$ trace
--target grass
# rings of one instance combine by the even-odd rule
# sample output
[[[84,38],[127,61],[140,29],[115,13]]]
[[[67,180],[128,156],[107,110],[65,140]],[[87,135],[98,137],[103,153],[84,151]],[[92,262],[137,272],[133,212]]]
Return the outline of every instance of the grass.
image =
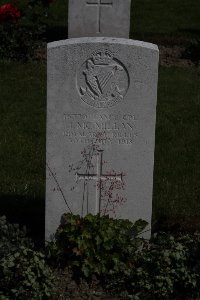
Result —
[[[140,0],[134,0],[132,4],[132,23],[131,30],[132,34],[137,33],[147,36],[150,34],[161,34],[174,35],[176,38],[181,36],[184,38],[193,36],[199,34],[200,30],[200,11],[199,9],[200,1],[198,0]]]
[[[45,64],[31,63],[23,64],[16,62],[0,62],[0,71],[1,77],[0,81],[1,91],[1,98],[0,117],[1,121],[0,132],[1,141],[0,154],[0,191],[1,213],[5,214],[14,221],[21,223],[25,223],[34,229],[35,220],[37,220],[37,225],[43,227],[44,203],[45,162],[45,142],[46,96],[46,68]]]
[[[154,221],[162,218],[173,219],[177,221],[180,219],[187,219],[194,220],[200,218],[200,184],[199,186],[200,171],[199,167],[200,163],[200,152],[199,125],[200,103],[200,73],[193,69],[185,69],[172,67],[170,68],[160,68],[159,77],[157,117],[156,141],[155,162],[154,191],[154,200],[153,204],[154,210]]]
[[[1,212],[6,214],[10,220],[25,223],[34,231],[40,233],[43,229],[44,215],[45,181],[45,126],[46,104],[46,81],[45,64],[33,63],[23,64],[16,62],[0,62],[1,82],[1,96],[3,100],[0,112],[1,123],[0,130],[1,141],[0,154],[0,190]],[[199,120],[200,106],[200,75],[195,69],[171,67],[169,68],[161,67],[159,73],[156,140],[154,186],[153,213],[154,221],[164,218],[187,218],[195,221],[200,215],[200,204],[199,200],[200,188],[199,184],[200,172],[199,166],[200,160]]]

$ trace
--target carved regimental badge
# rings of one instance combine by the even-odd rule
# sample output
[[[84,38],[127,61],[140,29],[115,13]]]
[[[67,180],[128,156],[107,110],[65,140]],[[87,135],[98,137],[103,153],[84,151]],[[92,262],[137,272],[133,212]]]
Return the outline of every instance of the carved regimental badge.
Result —
[[[113,53],[108,50],[101,50],[94,53],[81,67],[78,74],[77,79],[77,86],[82,100],[89,105],[98,108],[104,108],[111,107],[123,101],[125,95],[126,95],[129,85],[129,76],[127,70],[119,60],[113,57]]]

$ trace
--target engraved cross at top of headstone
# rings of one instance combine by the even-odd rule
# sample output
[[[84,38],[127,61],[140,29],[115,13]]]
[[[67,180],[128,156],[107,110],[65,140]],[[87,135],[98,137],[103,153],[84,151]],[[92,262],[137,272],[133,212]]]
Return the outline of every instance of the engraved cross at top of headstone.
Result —
[[[103,6],[112,7],[113,5],[113,4],[112,0],[88,0],[87,2],[86,0],[86,5],[89,6],[96,6],[97,8],[97,33],[101,33],[101,20],[102,8]]]
[[[118,174],[108,175],[110,174],[103,174],[102,169],[103,150],[98,150],[97,157],[97,169],[96,174],[88,174],[90,173],[85,174],[77,173],[76,175],[76,179],[78,180],[82,179],[85,180],[96,180],[96,209],[95,207],[96,214],[100,213],[101,201],[101,189],[102,187],[101,182],[105,180],[120,180],[121,182],[123,174],[122,173]]]
[[[91,37],[108,37],[129,38],[130,20],[131,0],[68,0],[68,38]]]

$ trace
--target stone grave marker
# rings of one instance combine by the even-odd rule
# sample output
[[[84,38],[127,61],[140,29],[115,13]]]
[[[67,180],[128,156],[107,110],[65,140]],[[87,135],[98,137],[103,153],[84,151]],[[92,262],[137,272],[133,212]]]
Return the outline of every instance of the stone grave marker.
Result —
[[[131,0],[69,0],[68,17],[68,38],[87,37],[97,37],[99,36],[112,37],[129,38],[130,18]]]
[[[154,155],[158,65],[158,58],[159,54],[157,46],[147,43],[117,38],[106,38],[80,38],[55,42],[48,44],[48,67],[47,75],[48,79],[47,100],[47,162],[46,185],[46,238],[49,239],[50,235],[54,233],[59,224],[61,215],[66,212],[83,215],[90,213],[103,215],[108,214],[113,217],[127,219],[135,221],[141,218],[151,223]]]

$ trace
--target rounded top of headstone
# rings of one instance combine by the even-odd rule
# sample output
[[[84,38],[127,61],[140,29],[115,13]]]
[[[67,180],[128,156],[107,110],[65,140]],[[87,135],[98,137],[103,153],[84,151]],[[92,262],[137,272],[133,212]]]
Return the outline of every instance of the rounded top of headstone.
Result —
[[[60,47],[67,45],[79,44],[92,43],[97,43],[118,44],[130,46],[140,47],[145,48],[150,50],[159,51],[158,46],[154,44],[146,42],[135,40],[120,38],[100,37],[86,37],[82,38],[75,38],[63,40],[52,42],[47,44],[48,49]]]

